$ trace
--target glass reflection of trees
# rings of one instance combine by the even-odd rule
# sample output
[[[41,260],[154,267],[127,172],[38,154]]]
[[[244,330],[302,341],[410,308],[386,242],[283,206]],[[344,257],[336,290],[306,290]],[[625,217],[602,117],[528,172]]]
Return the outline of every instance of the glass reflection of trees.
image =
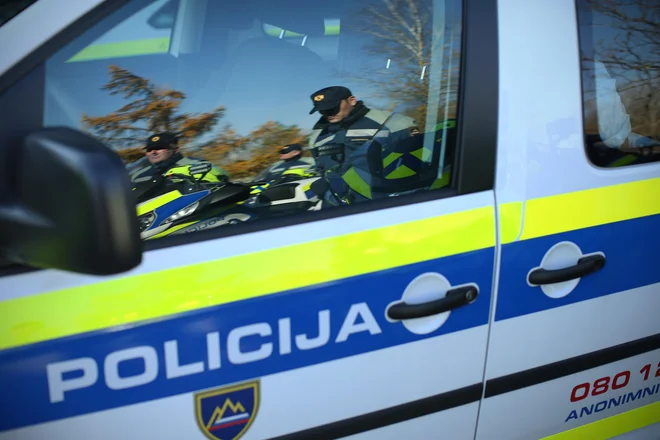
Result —
[[[581,0],[579,11],[582,23],[582,63],[586,74],[584,83],[587,140],[593,138],[598,131],[595,99],[596,83],[593,77],[598,63],[606,69],[608,75],[616,81],[616,89],[630,118],[631,133],[644,137],[644,144],[651,144],[655,141],[660,142],[660,5],[657,0]],[[620,148],[627,153],[641,154],[642,150],[627,143]],[[652,160],[660,160],[660,148],[656,147],[644,152],[653,154]],[[592,160],[604,154],[591,151]]]
[[[354,92],[388,101],[391,109],[402,103],[410,102],[408,114],[417,120],[422,130],[430,122],[434,126],[441,121],[456,116],[460,46],[460,2],[456,0],[436,1],[437,6],[434,11],[434,0],[373,0],[356,8],[350,1],[341,22],[343,28],[363,37],[344,46],[350,51],[357,51],[360,66],[351,70],[350,78],[340,75],[356,84],[364,84],[369,93],[359,89]],[[227,109],[221,105],[204,113],[188,113],[183,111],[186,95],[184,91],[163,87],[120,66],[112,65],[109,69],[109,81],[100,89],[110,94],[122,96],[126,103],[115,111],[101,116],[82,115],[83,127],[117,150],[128,165],[143,157],[142,144],[149,134],[165,130],[179,133],[184,151],[196,157],[205,158],[223,167],[234,178],[252,178],[278,159],[278,150],[282,145],[290,143],[307,143],[308,127],[303,128],[274,121],[266,121],[247,134],[238,134],[229,123],[223,123]]]

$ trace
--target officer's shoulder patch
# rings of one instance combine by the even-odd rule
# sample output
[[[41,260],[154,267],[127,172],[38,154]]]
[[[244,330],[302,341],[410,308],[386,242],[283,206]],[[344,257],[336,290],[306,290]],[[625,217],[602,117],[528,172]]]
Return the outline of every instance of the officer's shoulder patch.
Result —
[[[208,162],[200,162],[198,163],[193,163],[193,164],[189,166],[189,171],[191,175],[207,173],[212,169],[212,164]]]
[[[255,419],[258,412],[260,400],[260,383],[258,379],[250,382],[205,391],[195,394],[195,410],[197,422],[200,429],[209,440],[238,440],[246,433]]]

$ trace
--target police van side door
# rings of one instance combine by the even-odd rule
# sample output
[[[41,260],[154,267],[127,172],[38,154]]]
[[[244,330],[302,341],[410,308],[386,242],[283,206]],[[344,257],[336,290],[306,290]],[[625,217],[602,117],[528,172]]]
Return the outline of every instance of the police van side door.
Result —
[[[97,278],[52,271],[6,272],[0,278],[0,390],[0,438],[15,439],[41,437],[232,439],[434,437],[439,432],[456,439],[474,437],[483,377],[496,250],[493,185],[497,96],[496,66],[494,2],[489,2],[492,14],[484,14],[462,2],[425,2],[449,46],[412,77],[429,79],[433,87],[423,96],[436,115],[427,116],[425,135],[429,150],[451,152],[434,189],[344,207],[148,241],[143,265],[120,277]],[[258,97],[273,106],[265,115],[250,105],[236,108],[258,125],[272,117],[293,118],[310,110],[309,92],[336,81],[331,75],[310,83],[289,81],[287,76],[310,67],[303,61],[329,57],[336,37],[333,14],[315,16],[312,8],[294,8],[298,3],[288,0],[269,11],[267,2],[238,11],[218,2],[179,2],[179,8],[200,30],[199,57],[173,56],[159,44],[151,46],[129,31],[112,35],[130,41],[111,41],[106,32],[129,20],[142,22],[145,7],[160,10],[167,2],[135,2],[120,8],[23,77],[1,96],[0,109],[27,108],[20,121],[37,126],[60,122],[81,128],[75,117],[81,109],[97,114],[117,106],[98,88],[107,81],[106,69],[113,65],[129,65],[138,73],[160,76],[160,82],[184,89],[190,99],[203,100],[209,89],[201,81],[221,82],[212,68],[228,69],[212,62],[219,51],[207,41],[237,43],[239,49],[268,47],[300,58],[250,59],[267,63],[270,69],[254,69],[259,78],[245,78],[254,89],[277,78],[288,88],[282,103],[271,99],[279,90],[265,89]],[[7,123],[0,140],[9,142],[19,135]],[[300,12],[295,20],[286,20],[275,13],[282,9]],[[239,106],[229,86],[218,97]],[[352,88],[370,103],[378,98],[356,85]],[[440,93],[450,80],[460,80],[458,91]],[[325,26],[322,31],[298,25],[314,19]],[[399,162],[409,167],[421,153],[414,152]],[[247,40],[254,19],[265,23]],[[480,29],[458,45],[465,29]],[[217,36],[224,26],[232,32],[225,41]],[[246,13],[240,29],[234,21]],[[350,32],[341,45],[353,43]],[[226,71],[232,82],[242,80]],[[208,3],[209,10],[194,9]],[[294,105],[295,115],[285,113]]]
[[[659,145],[652,110],[658,106],[658,78],[644,79],[645,65],[658,65],[657,52],[642,49],[656,46],[657,34],[651,23],[658,17],[650,4],[591,1],[550,1],[529,3],[508,1],[500,2],[502,87],[512,90],[502,110],[498,180],[496,186],[500,223],[501,254],[498,293],[487,358],[485,396],[480,413],[477,439],[522,438],[564,439],[585,438],[658,438],[660,425],[660,324],[656,312],[660,306],[658,260],[660,256],[658,240],[660,165],[658,151],[640,145]],[[524,163],[525,173],[513,174],[508,171]],[[520,146],[504,154],[504,144]],[[600,60],[604,68],[593,65]]]

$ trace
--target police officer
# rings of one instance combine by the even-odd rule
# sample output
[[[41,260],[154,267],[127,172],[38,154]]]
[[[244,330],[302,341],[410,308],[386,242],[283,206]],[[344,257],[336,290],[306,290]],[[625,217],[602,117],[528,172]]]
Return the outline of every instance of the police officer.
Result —
[[[185,157],[181,153],[178,146],[178,137],[169,131],[152,135],[147,139],[145,147],[145,155],[151,165],[135,169],[131,173],[131,179],[135,182],[148,178],[152,173],[154,168],[159,172],[166,176],[175,174],[191,176],[202,181],[214,183],[228,181],[228,174],[222,169],[205,160]]]
[[[341,86],[332,86],[320,90],[310,95],[313,105],[310,115],[317,111],[322,115],[314,126],[309,141],[309,147],[314,154],[318,169],[325,170],[354,157],[360,146],[371,138],[384,124],[388,117],[392,116],[387,122],[387,129],[391,136],[401,133],[408,135],[409,131],[418,125],[415,120],[403,115],[393,115],[389,112],[370,108],[365,105],[363,101],[357,99],[348,88]]]
[[[332,86],[317,91],[311,95],[313,106],[310,115],[317,111],[322,115],[314,126],[310,136],[309,147],[312,151],[316,162],[316,166],[324,175],[335,195],[329,198],[326,192],[324,205],[337,205],[337,195],[344,193],[348,195],[338,204],[353,203],[360,200],[370,199],[369,177],[359,176],[352,167],[353,164],[364,161],[367,153],[361,146],[368,141],[379,131],[386,133],[390,142],[408,138],[418,132],[416,121],[410,117],[381,110],[371,109],[365,105],[363,101],[357,99],[348,88],[341,86]]]
[[[299,144],[289,144],[280,149],[279,154],[280,161],[276,162],[261,173],[254,181],[270,181],[276,179],[286,172],[292,170],[300,170],[302,176],[306,176],[305,171],[314,166],[314,160],[307,157],[302,157],[303,150],[303,146]]]

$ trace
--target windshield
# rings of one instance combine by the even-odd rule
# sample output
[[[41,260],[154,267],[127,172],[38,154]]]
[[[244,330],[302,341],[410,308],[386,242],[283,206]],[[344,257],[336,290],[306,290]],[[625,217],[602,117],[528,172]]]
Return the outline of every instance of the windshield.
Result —
[[[149,179],[133,183],[133,196],[138,204],[170,191],[167,187],[165,180],[161,175],[155,175]]]

